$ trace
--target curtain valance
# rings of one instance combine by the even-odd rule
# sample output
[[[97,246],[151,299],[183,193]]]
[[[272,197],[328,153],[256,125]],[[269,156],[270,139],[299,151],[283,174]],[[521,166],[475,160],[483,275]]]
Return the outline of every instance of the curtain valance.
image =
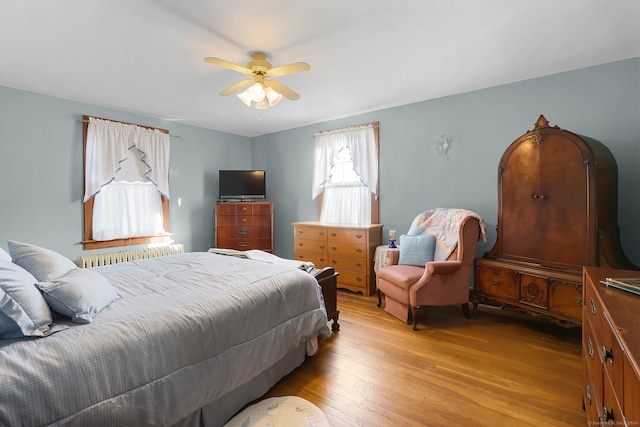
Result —
[[[342,148],[347,147],[351,154],[354,168],[363,184],[368,187],[370,193],[377,197],[378,165],[378,151],[376,145],[373,124],[363,126],[344,128],[316,134],[314,153],[314,165],[312,189],[312,198],[314,199],[321,194],[326,183],[331,174],[331,170],[335,163],[339,152]]]
[[[130,148],[135,147],[142,155],[142,162],[146,165],[143,179],[153,183],[161,194],[169,199],[169,167],[170,139],[169,135],[157,129],[149,129],[139,126],[99,119],[91,117],[88,124],[86,146],[85,171],[85,189],[84,202],[96,195],[103,186],[113,181],[115,174],[120,168],[120,163],[126,160]]]

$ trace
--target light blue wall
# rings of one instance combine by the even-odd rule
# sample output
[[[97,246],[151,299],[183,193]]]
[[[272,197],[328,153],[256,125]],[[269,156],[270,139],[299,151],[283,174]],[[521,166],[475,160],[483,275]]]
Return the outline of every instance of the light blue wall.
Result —
[[[171,201],[170,205],[171,229],[175,241],[184,244],[186,250],[205,250],[213,245],[213,215],[214,203],[217,198],[217,174],[219,169],[230,168],[246,169],[251,167],[251,142],[248,138],[95,106],[8,88],[0,86],[0,247],[7,249],[6,240],[11,239],[39,245],[52,249],[74,260],[82,252],[82,198],[83,194],[82,127],[81,119],[83,114],[168,129],[172,135],[180,136],[171,140],[170,179]]]
[[[172,138],[170,171],[171,199],[171,229],[175,241],[185,245],[186,250],[205,250],[213,244],[213,210],[217,192],[217,173],[219,169],[267,169],[268,198],[275,204],[275,253],[284,257],[293,257],[293,221],[316,220],[317,204],[310,198],[314,132],[372,121],[380,121],[380,222],[400,233],[406,231],[412,219],[423,210],[434,207],[459,206],[475,210],[486,219],[490,240],[478,247],[479,256],[494,244],[497,213],[497,168],[500,157],[508,145],[533,126],[539,115],[544,114],[551,124],[602,141],[614,153],[619,169],[619,222],[623,247],[627,255],[636,265],[640,265],[640,101],[640,59],[623,61],[312,125],[250,139],[243,137],[8,88],[0,86],[0,247],[6,249],[5,239],[13,239],[48,247],[73,259],[82,252],[82,125],[80,121],[83,114],[168,129],[180,138]],[[449,161],[437,155],[434,142],[443,132],[454,138]]]
[[[497,203],[497,164],[508,145],[525,132],[532,129],[540,114],[544,114],[551,124],[573,132],[600,140],[611,150],[617,161],[619,170],[619,221],[622,245],[627,255],[636,265],[640,265],[640,59],[628,60],[423,102],[262,136],[253,139],[252,149],[253,167],[268,170],[268,197],[275,205],[275,248],[278,256],[293,257],[293,238],[292,221],[316,220],[317,204],[311,197],[311,188],[314,132],[374,121],[380,121],[380,222],[385,225],[385,237],[389,228],[404,232],[418,213],[433,207],[463,207],[476,211],[485,219],[489,234],[488,242],[479,245],[477,253],[481,255],[492,247],[496,239]],[[450,135],[454,141],[447,160],[437,154],[435,142],[441,134]]]

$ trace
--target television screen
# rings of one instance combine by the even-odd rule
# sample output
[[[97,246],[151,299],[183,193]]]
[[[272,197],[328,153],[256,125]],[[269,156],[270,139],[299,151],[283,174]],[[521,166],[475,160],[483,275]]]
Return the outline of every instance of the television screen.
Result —
[[[266,174],[264,170],[219,170],[219,198],[222,200],[235,200],[258,199],[266,199]]]

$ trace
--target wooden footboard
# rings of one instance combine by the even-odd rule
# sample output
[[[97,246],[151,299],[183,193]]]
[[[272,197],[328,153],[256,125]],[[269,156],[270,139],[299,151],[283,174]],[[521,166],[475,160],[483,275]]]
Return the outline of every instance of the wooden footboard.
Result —
[[[336,331],[339,330],[340,326],[338,322],[339,315],[339,311],[337,308],[337,277],[339,274],[331,267],[323,267],[325,268],[311,270],[310,272],[316,279],[321,286],[328,320],[332,320],[332,330]]]

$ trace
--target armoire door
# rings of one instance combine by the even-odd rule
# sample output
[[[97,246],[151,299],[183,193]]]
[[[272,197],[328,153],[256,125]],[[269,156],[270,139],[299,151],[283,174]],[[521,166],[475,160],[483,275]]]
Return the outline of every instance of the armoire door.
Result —
[[[578,138],[566,137],[552,129],[529,134],[519,143],[513,146],[501,168],[499,233],[502,237],[502,257],[550,267],[577,270],[589,262],[589,251],[593,249],[589,229],[589,179],[588,168],[583,151],[585,146]]]

